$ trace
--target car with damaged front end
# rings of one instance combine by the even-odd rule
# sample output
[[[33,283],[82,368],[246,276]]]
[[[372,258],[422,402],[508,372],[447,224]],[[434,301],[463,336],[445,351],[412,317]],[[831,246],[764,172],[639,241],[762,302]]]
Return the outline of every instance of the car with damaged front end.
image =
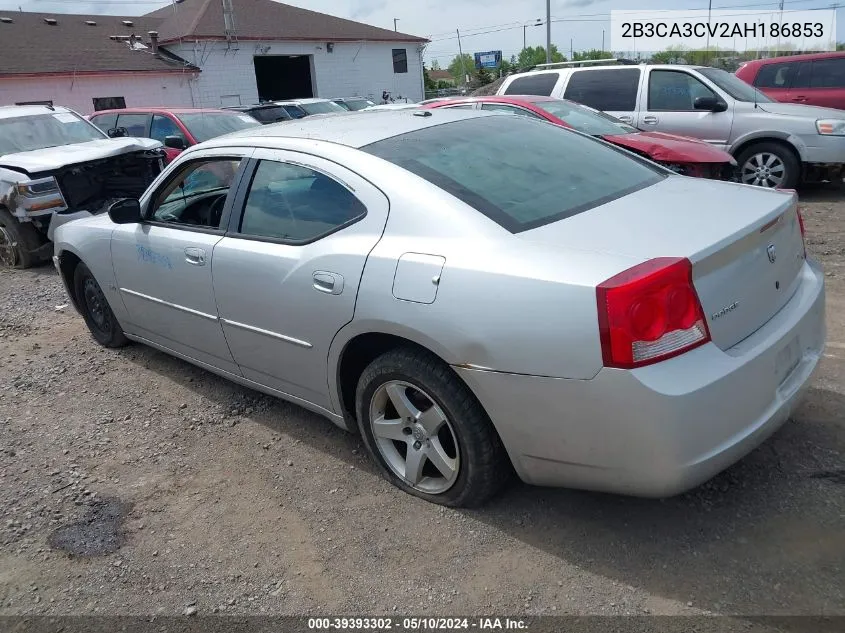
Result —
[[[111,138],[72,110],[62,106],[0,106],[0,265],[18,268],[26,268],[48,260],[52,254],[52,234],[57,225],[82,217],[103,212],[116,199],[139,196],[162,170],[164,153],[158,141],[136,138]]]

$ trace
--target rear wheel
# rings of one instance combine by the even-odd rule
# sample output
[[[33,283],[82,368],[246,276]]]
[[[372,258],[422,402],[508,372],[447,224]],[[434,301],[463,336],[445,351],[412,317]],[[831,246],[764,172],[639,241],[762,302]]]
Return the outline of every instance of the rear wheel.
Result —
[[[799,182],[801,168],[800,163],[791,150],[779,143],[757,143],[748,147],[738,156],[737,160],[739,167],[740,181],[744,184],[754,185],[769,188],[782,188],[791,189],[797,186]]]
[[[499,490],[511,475],[511,467],[501,441],[483,409],[469,389],[446,364],[427,352],[404,348],[387,352],[373,361],[365,370],[359,380],[356,396],[356,406],[359,428],[366,447],[387,480],[406,492],[438,504],[457,507],[482,504]]]
[[[85,264],[79,263],[74,272],[74,289],[78,304],[87,325],[94,339],[103,346],[112,348],[121,347],[127,344],[128,340],[113,313],[101,288],[91,272]]]
[[[35,227],[29,222],[21,223],[6,209],[0,207],[0,264],[7,267],[21,269],[31,267],[41,261],[32,253],[43,244],[42,238]]]

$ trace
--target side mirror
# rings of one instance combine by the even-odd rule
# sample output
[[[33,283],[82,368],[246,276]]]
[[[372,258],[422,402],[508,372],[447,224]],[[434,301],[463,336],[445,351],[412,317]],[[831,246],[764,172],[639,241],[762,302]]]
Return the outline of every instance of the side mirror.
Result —
[[[183,150],[187,148],[187,144],[185,139],[179,135],[170,135],[165,137],[164,146],[172,149]]]
[[[108,129],[107,134],[110,138],[128,137],[128,130],[124,127],[117,127]]]
[[[126,198],[117,201],[110,205],[108,212],[111,221],[117,224],[125,224],[140,223],[142,220],[140,204],[137,199]]]
[[[727,104],[714,96],[703,96],[701,97],[697,97],[694,101],[693,107],[697,110],[707,110],[713,112],[722,112],[727,110]]]

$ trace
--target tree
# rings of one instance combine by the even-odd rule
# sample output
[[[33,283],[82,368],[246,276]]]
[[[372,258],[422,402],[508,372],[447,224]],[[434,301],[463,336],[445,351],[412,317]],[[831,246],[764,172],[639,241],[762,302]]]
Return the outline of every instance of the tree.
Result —
[[[437,88],[436,83],[432,79],[429,74],[428,68],[423,65],[423,70],[424,82],[425,90],[433,90]]]
[[[542,45],[535,47],[527,47],[520,52],[517,61],[520,68],[534,66],[540,64],[546,63],[546,50]],[[563,62],[567,59],[563,54],[559,52],[556,46],[552,43],[551,48],[551,62]]]
[[[491,76],[487,69],[483,67],[478,68],[476,72],[476,80],[479,85],[482,86],[489,84],[492,80]]]
[[[432,62],[431,67],[432,70],[441,70],[441,68],[438,60],[434,59]]]
[[[474,58],[468,54],[463,54],[463,65],[462,63],[460,55],[456,55],[448,66],[447,70],[456,80],[459,84],[463,84],[465,81],[465,73],[471,75],[475,68]]]
[[[591,50],[580,52],[574,52],[573,55],[572,61],[596,60],[613,58],[613,54],[608,51],[604,51],[596,49],[591,49]]]

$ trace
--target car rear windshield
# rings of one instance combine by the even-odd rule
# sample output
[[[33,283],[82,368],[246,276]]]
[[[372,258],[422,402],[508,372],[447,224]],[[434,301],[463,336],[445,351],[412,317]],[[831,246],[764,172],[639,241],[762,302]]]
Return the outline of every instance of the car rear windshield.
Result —
[[[78,143],[101,140],[107,137],[103,132],[74,113],[66,112],[49,113],[0,119],[0,155],[29,151]]]
[[[260,122],[265,123],[272,123],[280,121],[291,120],[292,118],[284,108],[280,106],[273,107],[263,107],[248,111],[248,114]]]
[[[375,103],[369,100],[363,99],[355,99],[353,100],[347,100],[343,102],[342,107],[344,106],[352,111],[359,111],[375,105]]]
[[[436,185],[479,211],[512,233],[517,233],[570,217],[656,183],[666,177],[661,170],[626,154],[602,142],[548,123],[510,115],[492,115],[447,123],[400,135],[365,146],[363,150],[397,165]]]
[[[177,115],[197,142],[201,142],[229,133],[261,125],[258,121],[246,114],[234,113],[210,112],[206,113],[197,112],[193,113],[185,113]]]
[[[301,103],[300,107],[310,115],[340,112],[345,112],[346,109],[333,102],[329,101],[325,101],[323,102],[317,102]]]
[[[591,135],[616,135],[633,133],[639,130],[610,116],[578,104],[561,100],[535,102],[533,105],[546,111],[570,125],[575,129]]]
[[[710,67],[697,69],[700,73],[711,81],[737,101],[748,102],[769,103],[773,101],[766,95],[727,71],[720,69]]]

